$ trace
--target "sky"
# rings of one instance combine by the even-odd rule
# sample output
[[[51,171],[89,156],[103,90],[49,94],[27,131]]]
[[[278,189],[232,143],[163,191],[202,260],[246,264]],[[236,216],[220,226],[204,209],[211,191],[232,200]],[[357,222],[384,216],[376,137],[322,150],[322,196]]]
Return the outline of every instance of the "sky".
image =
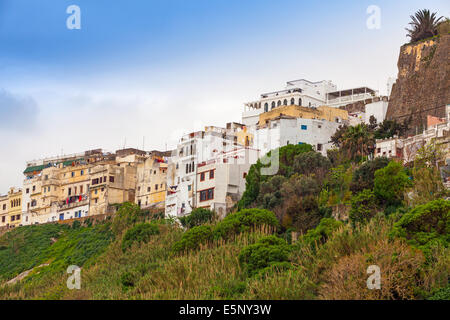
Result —
[[[99,148],[112,152],[125,146],[148,150],[173,148],[182,134],[201,129],[205,125],[225,126],[228,121],[240,122],[244,103],[258,98],[260,93],[283,89],[286,81],[304,78],[312,81],[331,80],[341,89],[365,85],[385,93],[388,78],[397,76],[397,63],[400,46],[408,41],[405,30],[411,14],[420,9],[427,8],[450,17],[450,2],[446,0],[408,1],[345,0],[337,1],[257,0],[0,0],[0,194],[6,193],[11,186],[21,187],[26,161]],[[367,28],[367,8],[374,4],[380,8],[380,29]],[[66,21],[72,15],[65,10],[72,5],[80,7],[80,29],[68,29]]]

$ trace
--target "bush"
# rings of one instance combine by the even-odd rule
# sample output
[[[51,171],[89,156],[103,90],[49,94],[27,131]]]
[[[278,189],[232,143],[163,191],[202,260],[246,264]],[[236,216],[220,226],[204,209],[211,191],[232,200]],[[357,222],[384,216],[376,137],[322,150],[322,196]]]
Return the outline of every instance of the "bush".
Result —
[[[374,185],[374,181],[375,175],[374,175],[376,171],[385,167],[389,164],[389,160],[385,157],[379,157],[372,160],[366,162],[354,171],[352,179],[350,186],[350,190],[355,194],[359,193],[365,189],[373,189]]]
[[[332,218],[323,218],[320,222],[318,226],[314,229],[309,230],[303,238],[304,241],[310,244],[319,243],[323,244],[333,232],[335,230],[342,226],[343,222],[336,220]]]
[[[207,225],[200,226],[194,227],[185,232],[180,240],[175,243],[173,247],[173,252],[177,253],[185,251],[199,249],[200,245],[212,240],[213,234],[212,227]]]
[[[404,194],[407,187],[411,186],[411,182],[403,167],[399,162],[391,161],[385,168],[377,170],[375,173],[374,186],[374,192],[378,199],[388,206],[391,205],[398,205],[402,203],[404,198]]]
[[[429,248],[429,246],[438,242],[448,248],[450,237],[450,201],[448,200],[439,199],[417,207],[404,214],[400,220],[394,224],[392,235],[406,238],[410,244],[425,250]]]
[[[215,214],[213,211],[202,208],[196,208],[188,215],[184,217],[180,217],[179,220],[183,227],[190,228],[201,225],[207,223],[213,222],[214,218],[215,218]]]
[[[140,223],[129,229],[125,234],[122,240],[122,249],[124,252],[131,247],[133,243],[144,243],[148,242],[151,236],[154,235],[159,234],[159,229],[156,225],[147,223]]]
[[[271,227],[278,228],[279,223],[274,213],[268,210],[262,209],[245,209],[238,212],[229,215],[224,218],[221,222],[217,224],[214,230],[214,237],[217,239],[224,238],[222,239],[227,239],[234,235],[251,230],[252,228],[265,225]]]
[[[428,300],[450,300],[450,286],[447,286],[447,287],[437,290],[432,296],[427,299]]]
[[[239,261],[249,276],[257,275],[261,270],[267,271],[267,269],[276,265],[286,267],[281,263],[289,261],[288,260],[290,249],[286,242],[282,239],[272,235],[261,239],[255,244],[246,247],[239,253]]]
[[[349,218],[353,225],[355,225],[358,223],[364,223],[374,217],[377,211],[377,200],[375,195],[371,190],[365,189],[352,198],[352,206],[350,211]]]

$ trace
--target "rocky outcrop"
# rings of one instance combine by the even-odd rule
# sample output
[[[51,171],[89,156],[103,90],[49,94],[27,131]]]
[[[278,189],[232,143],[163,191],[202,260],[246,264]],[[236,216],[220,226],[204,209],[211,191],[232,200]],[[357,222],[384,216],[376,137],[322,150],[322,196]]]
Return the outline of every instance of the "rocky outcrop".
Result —
[[[426,127],[427,115],[435,116],[441,118],[445,117],[445,106],[450,103],[450,81],[449,76],[450,62],[449,58],[450,48],[450,33],[443,33],[436,37],[416,43],[411,44],[407,44],[401,47],[398,63],[398,78],[392,89],[386,119],[394,119],[402,123],[406,121],[408,124],[410,134],[420,133]]]

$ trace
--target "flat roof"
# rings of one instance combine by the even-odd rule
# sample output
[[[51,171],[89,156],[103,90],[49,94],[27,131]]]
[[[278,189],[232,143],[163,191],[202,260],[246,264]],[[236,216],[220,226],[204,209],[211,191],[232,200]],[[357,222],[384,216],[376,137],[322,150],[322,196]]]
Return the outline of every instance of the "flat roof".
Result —
[[[369,93],[374,94],[375,92],[376,91],[368,87],[357,87],[359,88],[354,88],[342,90],[337,91],[328,93],[327,96],[330,100],[330,98],[335,98],[352,95],[355,94]]]

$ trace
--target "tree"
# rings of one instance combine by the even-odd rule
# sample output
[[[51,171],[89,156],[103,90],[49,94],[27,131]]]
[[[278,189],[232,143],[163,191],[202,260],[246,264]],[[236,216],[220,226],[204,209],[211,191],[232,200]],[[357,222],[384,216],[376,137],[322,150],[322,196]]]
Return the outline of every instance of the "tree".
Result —
[[[355,194],[360,192],[366,189],[373,189],[374,183],[374,175],[376,171],[385,167],[389,164],[389,160],[385,157],[378,157],[373,160],[367,161],[354,171],[351,184],[350,185],[350,190]]]
[[[313,175],[321,182],[325,177],[327,173],[331,166],[331,161],[318,152],[311,151],[297,155],[294,159],[294,172],[299,174],[308,175]]]
[[[436,13],[432,13],[427,9],[417,11],[414,15],[411,15],[410,17],[412,21],[408,24],[411,25],[411,29],[406,28],[407,32],[408,32],[407,36],[411,38],[411,44],[420,40],[432,37],[438,34],[438,28],[439,23],[443,17],[441,15],[438,19]]]
[[[399,163],[395,161],[391,161],[387,166],[382,169],[380,169],[375,172],[374,187],[374,192],[377,197],[381,202],[387,206],[398,206],[402,205],[404,197],[405,192],[407,187],[411,186],[411,182],[410,179],[406,173],[404,167]]]
[[[414,167],[412,171],[414,180],[414,184],[412,200],[414,205],[424,204],[430,201],[446,196],[448,192],[445,187],[441,178],[438,163],[444,159],[444,154],[441,147],[434,142],[432,142],[419,149],[414,162]]]
[[[184,217],[179,217],[180,223],[184,226],[182,227],[191,228],[207,223],[213,222],[215,218],[215,212],[212,211],[204,208],[196,208],[188,215]]]
[[[399,123],[394,120],[385,120],[381,123],[380,123],[374,132],[374,138],[377,139],[385,139],[390,138],[396,135],[397,136],[403,136],[408,128],[406,126]]]
[[[366,156],[373,153],[375,142],[375,140],[371,131],[367,125],[363,124],[359,124],[356,126],[352,126],[348,127],[346,132],[342,135],[341,140],[341,148],[344,153],[350,159],[354,161],[360,161],[362,157]]]
[[[354,226],[357,223],[364,223],[368,221],[373,217],[374,217],[377,211],[377,200],[375,195],[372,190],[366,189],[352,197],[352,205],[349,216],[351,222]]]

